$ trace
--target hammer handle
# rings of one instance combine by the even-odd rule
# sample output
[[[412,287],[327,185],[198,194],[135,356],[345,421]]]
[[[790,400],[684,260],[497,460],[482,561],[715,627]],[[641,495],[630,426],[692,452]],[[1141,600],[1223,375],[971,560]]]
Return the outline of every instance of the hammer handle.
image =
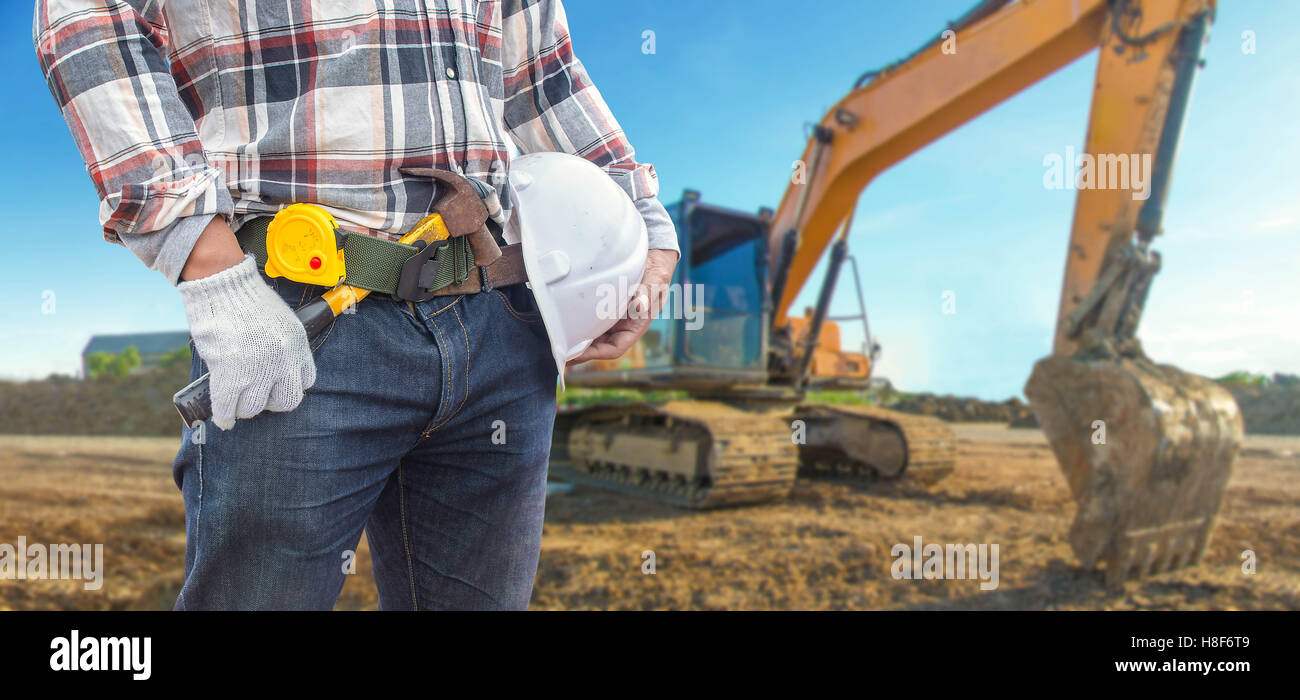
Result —
[[[498,244],[485,224],[473,233],[468,234],[470,247],[474,257],[474,265],[484,267],[490,265],[500,258],[502,253]]]
[[[211,418],[210,373],[206,373],[180,390],[173,397],[173,403],[186,426],[194,427],[197,422],[205,421]],[[307,332],[309,343],[316,341],[336,316],[324,297],[317,297],[295,313]]]

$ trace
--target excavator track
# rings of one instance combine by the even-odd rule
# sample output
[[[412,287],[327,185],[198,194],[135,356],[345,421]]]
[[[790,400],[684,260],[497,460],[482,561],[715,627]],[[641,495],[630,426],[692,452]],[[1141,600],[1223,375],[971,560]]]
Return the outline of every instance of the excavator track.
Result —
[[[905,479],[925,485],[940,481],[953,471],[956,454],[956,436],[944,421],[930,417],[907,414],[869,405],[801,404],[795,408],[795,417],[803,421],[808,432],[800,451],[800,474],[813,477],[830,475],[872,479]]]
[[[750,409],[720,402],[683,400],[661,403],[598,405],[563,415],[569,457],[578,473],[601,482],[614,490],[648,496],[678,506],[699,509],[772,501],[786,497],[794,483],[799,463],[786,410]]]

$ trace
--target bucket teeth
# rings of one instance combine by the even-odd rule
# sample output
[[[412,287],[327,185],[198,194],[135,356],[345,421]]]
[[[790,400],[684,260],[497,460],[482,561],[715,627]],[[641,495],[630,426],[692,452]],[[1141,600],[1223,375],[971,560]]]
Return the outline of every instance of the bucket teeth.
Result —
[[[1052,356],[1037,363],[1025,389],[1078,505],[1069,541],[1085,568],[1104,563],[1108,582],[1116,583],[1200,563],[1210,538],[1243,435],[1239,410],[1228,392],[1207,379],[1139,358],[1085,360]]]
[[[1213,523],[1201,520],[1191,522],[1175,523],[1160,529],[1144,531],[1129,531],[1120,536],[1106,562],[1107,582],[1113,584],[1150,575],[1155,575],[1198,564],[1202,560]]]

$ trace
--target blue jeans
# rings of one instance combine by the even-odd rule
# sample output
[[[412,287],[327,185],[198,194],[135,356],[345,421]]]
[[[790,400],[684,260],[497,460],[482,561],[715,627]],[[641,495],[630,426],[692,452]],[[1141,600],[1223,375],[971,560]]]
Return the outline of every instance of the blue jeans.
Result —
[[[187,528],[186,575],[176,609],[331,609],[339,596],[363,530],[367,534],[381,609],[524,609],[528,606],[540,552],[548,455],[555,410],[556,371],[530,290],[519,285],[476,294],[411,304],[375,294],[338,318],[313,346],[318,378],[297,410],[240,420],[230,432],[208,423],[199,434],[186,427],[173,475],[184,496]],[[267,280],[293,309],[323,290],[281,279]],[[192,378],[207,370],[196,352],[191,367]]]

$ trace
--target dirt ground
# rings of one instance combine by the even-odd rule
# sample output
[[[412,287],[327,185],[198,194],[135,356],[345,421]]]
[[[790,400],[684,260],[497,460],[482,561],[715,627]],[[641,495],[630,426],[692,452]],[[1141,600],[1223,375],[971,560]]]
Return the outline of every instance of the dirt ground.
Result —
[[[968,424],[956,426],[960,449],[956,473],[930,490],[895,482],[861,486],[800,480],[789,502],[696,513],[583,486],[550,498],[540,567],[531,607],[538,609],[1300,609],[1300,437],[1249,436],[1232,478],[1220,522],[1202,565],[1108,589],[1100,573],[1080,569],[1065,538],[1075,507],[1040,431]],[[79,581],[0,581],[0,609],[153,609],[170,607],[182,580],[184,525],[181,501],[169,474],[175,440],[142,438],[0,436],[0,541],[105,543],[104,586],[87,592]],[[998,543],[999,583],[997,590],[981,591],[977,580],[919,581],[893,579],[891,547],[920,535],[925,543]],[[364,543],[358,557],[358,573],[348,579],[338,609],[370,609],[376,604]],[[1255,552],[1257,574],[1242,573],[1242,551]],[[655,574],[643,574],[643,552],[654,552]]]

